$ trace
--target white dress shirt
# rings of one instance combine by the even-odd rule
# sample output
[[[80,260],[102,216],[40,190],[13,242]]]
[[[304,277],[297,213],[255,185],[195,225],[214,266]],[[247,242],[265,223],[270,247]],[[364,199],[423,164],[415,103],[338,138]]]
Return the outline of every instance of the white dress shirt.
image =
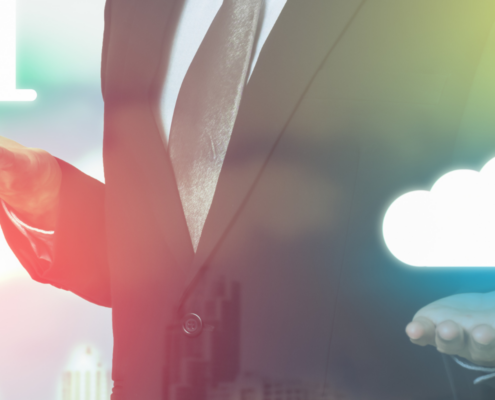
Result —
[[[222,0],[185,0],[183,9],[178,21],[177,28],[172,45],[167,74],[162,91],[161,104],[161,114],[167,144],[172,122],[172,119],[180,88],[189,67],[211,24],[223,2]],[[28,238],[35,253],[40,258],[51,262],[53,251],[53,231],[45,231],[31,227],[21,221],[2,200],[2,206],[11,220],[24,235]],[[264,0],[260,22],[258,39],[254,46],[253,54],[249,76],[250,77],[254,69],[264,44],[285,5],[287,0]]]
[[[200,45],[223,2],[222,0],[185,0],[183,11],[179,19],[171,50],[170,59],[161,99],[161,112],[165,135],[168,142],[174,111],[180,88],[189,67]],[[264,0],[259,23],[260,27],[259,36],[254,48],[249,77],[252,73],[259,57],[261,50],[287,1],[288,0]]]

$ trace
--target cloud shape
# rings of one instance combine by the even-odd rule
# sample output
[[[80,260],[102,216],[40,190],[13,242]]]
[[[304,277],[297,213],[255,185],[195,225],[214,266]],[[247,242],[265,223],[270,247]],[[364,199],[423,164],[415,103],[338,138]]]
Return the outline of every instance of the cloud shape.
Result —
[[[387,210],[383,223],[383,235],[387,247],[396,258],[409,265],[419,267],[495,267],[495,157],[483,167],[480,172],[472,170],[455,170],[444,175],[435,183],[430,191],[419,190],[406,193],[395,200]]]

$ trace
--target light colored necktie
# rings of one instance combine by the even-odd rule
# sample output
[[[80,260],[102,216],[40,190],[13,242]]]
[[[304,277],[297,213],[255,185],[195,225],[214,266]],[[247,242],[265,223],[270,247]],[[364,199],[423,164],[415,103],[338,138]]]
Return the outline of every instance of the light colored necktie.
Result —
[[[169,142],[169,151],[194,251],[196,251],[204,224],[211,205],[239,107],[248,72],[262,4],[262,0],[224,0],[187,72],[180,90],[173,117]]]

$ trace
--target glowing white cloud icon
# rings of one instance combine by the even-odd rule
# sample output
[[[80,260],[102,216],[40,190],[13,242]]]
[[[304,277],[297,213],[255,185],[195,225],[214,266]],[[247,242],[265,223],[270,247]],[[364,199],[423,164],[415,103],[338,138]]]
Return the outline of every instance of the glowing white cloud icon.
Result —
[[[386,245],[394,256],[408,265],[422,267],[495,267],[495,158],[487,163],[479,172],[471,170],[456,170],[443,175],[433,186],[431,191],[412,191],[401,196],[392,203],[386,213],[383,224],[383,234]]]

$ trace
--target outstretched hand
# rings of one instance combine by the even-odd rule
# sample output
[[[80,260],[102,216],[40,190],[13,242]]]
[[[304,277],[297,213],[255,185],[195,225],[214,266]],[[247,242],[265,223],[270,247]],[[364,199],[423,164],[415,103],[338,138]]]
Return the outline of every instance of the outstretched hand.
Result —
[[[0,136],[0,198],[4,200],[24,222],[34,227],[45,230],[51,230],[55,229],[59,193],[62,174],[56,159],[44,150],[24,147],[14,141]]]
[[[420,309],[406,328],[406,332],[413,343],[422,346],[431,345],[436,347],[442,353],[460,356],[480,366],[495,366],[495,292],[485,293],[472,293],[455,295],[438,300]]]

